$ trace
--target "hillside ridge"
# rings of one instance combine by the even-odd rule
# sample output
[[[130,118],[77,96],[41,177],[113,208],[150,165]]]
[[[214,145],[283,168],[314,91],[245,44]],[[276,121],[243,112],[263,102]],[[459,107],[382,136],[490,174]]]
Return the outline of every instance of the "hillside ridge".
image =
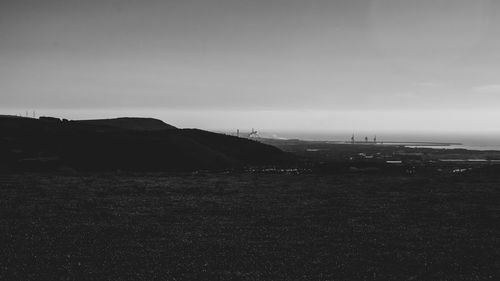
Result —
[[[150,118],[127,118],[84,120],[69,120],[50,117],[36,118],[4,118],[0,116],[0,171],[53,171],[65,166],[76,170],[95,171],[112,171],[116,170],[137,171],[181,171],[238,169],[248,166],[261,165],[274,165],[287,162],[291,159],[290,155],[275,147],[251,140],[195,129],[178,129],[159,120]],[[144,128],[138,125],[145,124]]]

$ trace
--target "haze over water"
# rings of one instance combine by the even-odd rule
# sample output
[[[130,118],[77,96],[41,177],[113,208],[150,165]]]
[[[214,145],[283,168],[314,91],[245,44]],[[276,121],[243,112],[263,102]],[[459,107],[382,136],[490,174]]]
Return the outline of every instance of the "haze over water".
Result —
[[[500,150],[500,134],[494,130],[497,120],[491,115],[484,124],[489,124],[489,129],[476,128],[476,130],[466,130],[462,128],[463,124],[472,125],[479,118],[486,117],[489,113],[474,115],[455,114],[451,119],[437,119],[425,115],[408,113],[397,115],[387,113],[377,115],[384,118],[370,119],[357,112],[314,112],[302,111],[298,112],[260,111],[225,112],[200,110],[191,112],[183,112],[172,110],[154,108],[156,109],[122,109],[100,110],[81,109],[69,110],[54,109],[37,111],[37,116],[51,116],[73,120],[124,117],[149,117],[156,118],[179,128],[197,128],[230,134],[235,134],[238,129],[242,134],[250,132],[253,128],[258,131],[261,137],[328,141],[349,141],[353,133],[357,141],[363,141],[366,136],[371,142],[374,136],[380,141],[461,143],[461,146],[448,146],[442,148],[462,148],[480,150]],[[27,111],[20,109],[3,110],[4,114],[25,115]],[[429,123],[441,123],[445,129],[436,130]],[[27,112],[31,117],[32,111]]]
[[[430,148],[438,148],[451,149],[458,148],[474,150],[500,150],[500,134],[481,134],[435,133],[431,133],[385,132],[359,132],[355,132],[355,141],[364,141],[365,137],[368,137],[368,142],[373,142],[373,138],[377,136],[377,142],[412,142],[459,143],[462,145],[436,146],[424,146]],[[342,132],[269,132],[266,131],[259,134],[263,137],[307,140],[320,141],[332,141],[349,142],[353,132],[344,131]]]

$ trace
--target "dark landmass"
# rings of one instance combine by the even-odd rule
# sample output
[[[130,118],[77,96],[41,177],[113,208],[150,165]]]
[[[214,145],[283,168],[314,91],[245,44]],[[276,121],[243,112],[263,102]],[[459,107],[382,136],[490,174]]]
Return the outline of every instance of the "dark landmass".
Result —
[[[424,147],[409,147],[398,144],[361,144],[339,143],[323,141],[284,140],[260,138],[259,142],[275,146],[286,152],[296,155],[302,163],[298,166],[313,172],[328,173],[367,173],[390,174],[418,174],[422,175],[456,173],[469,173],[500,174],[500,151],[478,151],[462,149],[439,149]]]
[[[55,171],[59,170],[94,171],[190,171],[204,169],[216,170],[227,169],[240,169],[246,166],[279,164],[291,160],[291,156],[274,147],[250,140],[193,129],[178,129],[159,120],[147,118],[123,118],[104,120],[71,121],[48,117],[41,117],[41,119],[0,117],[0,171],[10,172],[21,171]]]
[[[402,145],[375,145],[264,139],[251,140],[193,129],[179,129],[154,119],[125,119],[72,121],[49,118],[36,119],[0,116],[0,262],[0,280],[385,280],[500,280],[500,152],[457,149],[408,148]]]
[[[468,175],[414,176],[388,176],[375,174],[345,174],[341,175],[246,173],[152,174],[82,174],[74,176],[44,174],[0,175],[0,280],[297,280],[454,280],[500,280],[500,177],[485,177]]]
[[[103,127],[107,127],[123,129],[142,131],[157,131],[173,129],[178,129],[171,125],[167,124],[160,120],[151,118],[138,118],[124,117],[126,118],[105,119],[83,120],[74,121],[83,124],[101,128]]]

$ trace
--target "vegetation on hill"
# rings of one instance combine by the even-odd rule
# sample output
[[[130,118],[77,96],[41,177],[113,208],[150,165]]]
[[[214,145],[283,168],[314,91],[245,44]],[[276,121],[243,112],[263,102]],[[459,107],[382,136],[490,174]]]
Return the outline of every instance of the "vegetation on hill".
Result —
[[[155,119],[125,118],[98,120],[70,121],[44,117],[39,119],[25,118],[0,118],[0,170],[52,170],[67,167],[79,170],[102,171],[122,170],[135,171],[188,171],[202,169],[212,170],[244,167],[250,165],[271,165],[290,159],[289,155],[274,147],[250,140],[193,129],[179,129]]]
[[[0,280],[385,280],[450,280],[459,281],[500,279],[499,178],[469,177],[465,175],[427,176],[341,175],[293,175],[242,173],[208,173],[188,174],[152,173],[88,173],[77,176],[29,173],[21,175],[0,175],[0,244]]]
[[[142,131],[156,131],[160,130],[177,129],[174,126],[167,124],[160,120],[151,118],[141,118],[125,117],[121,117],[123,118],[105,119],[83,120],[73,121],[81,124],[85,124],[90,126],[101,127],[107,127],[123,129]]]

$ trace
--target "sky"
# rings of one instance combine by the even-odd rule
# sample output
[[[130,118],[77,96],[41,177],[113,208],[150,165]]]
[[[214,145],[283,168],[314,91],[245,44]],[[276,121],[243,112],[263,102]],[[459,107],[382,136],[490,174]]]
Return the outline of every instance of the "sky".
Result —
[[[218,130],[246,129],[312,131],[404,131],[496,133],[500,127],[500,1],[486,0],[225,0],[46,0],[42,1],[0,0],[0,114],[29,114],[57,116],[73,119],[127,116],[148,116],[158,118],[176,126]]]

